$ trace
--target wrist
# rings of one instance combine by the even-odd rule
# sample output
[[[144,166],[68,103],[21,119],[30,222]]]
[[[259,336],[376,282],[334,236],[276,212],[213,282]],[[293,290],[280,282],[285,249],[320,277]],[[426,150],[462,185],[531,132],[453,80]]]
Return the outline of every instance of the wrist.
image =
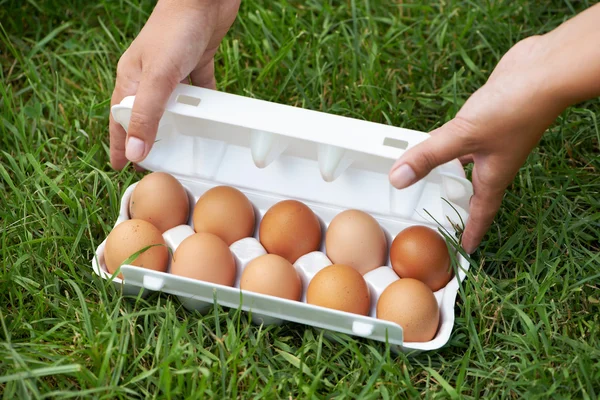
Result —
[[[539,45],[546,54],[545,61],[545,67],[548,71],[546,75],[551,81],[554,96],[567,106],[596,97],[600,95],[600,46],[600,27],[597,23],[600,19],[600,4],[588,9],[579,15],[567,21],[555,29],[540,37]]]
[[[570,74],[561,67],[561,62],[563,58],[561,51],[551,37],[547,35],[539,35],[525,39],[518,44],[527,43],[529,53],[532,58],[532,62],[529,79],[536,85],[538,92],[536,96],[540,104],[553,110],[558,114],[574,103],[573,98],[573,94],[569,83],[565,82],[565,77],[568,80]]]
[[[195,10],[203,11],[213,9],[218,9],[219,1],[211,0],[158,0],[157,4],[157,8],[162,7],[172,9]]]
[[[555,118],[571,104],[571,100],[565,91],[560,72],[556,67],[556,52],[553,48],[552,43],[546,36],[531,36],[516,43],[505,55],[490,78],[493,82],[497,81],[504,89],[509,88],[510,94],[509,98],[516,95],[513,99],[514,104],[522,113],[524,108],[537,110],[538,117]]]

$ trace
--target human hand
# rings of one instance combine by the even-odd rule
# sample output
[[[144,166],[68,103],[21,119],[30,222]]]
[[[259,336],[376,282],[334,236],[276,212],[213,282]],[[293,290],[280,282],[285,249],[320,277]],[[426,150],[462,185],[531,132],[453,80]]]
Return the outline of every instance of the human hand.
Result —
[[[558,95],[552,76],[552,51],[545,43],[545,37],[531,37],[520,42],[507,52],[491,75],[487,83],[472,95],[453,119],[431,133],[431,137],[408,151],[395,163],[390,172],[390,183],[399,189],[409,186],[427,175],[433,168],[457,158],[464,162],[474,162],[472,177],[474,194],[470,202],[470,215],[462,237],[462,246],[468,254],[474,252],[492,223],[501,203],[505,191],[547,128],[569,104]]]
[[[189,78],[194,85],[215,89],[214,64],[214,56],[221,41],[233,23],[240,5],[240,0],[159,0],[147,22],[140,33],[121,57],[118,64],[116,81],[110,105],[118,104],[125,96],[136,95],[127,133],[110,115],[110,157],[113,168],[122,169],[128,161],[139,162],[147,156],[154,142],[159,122],[164,112],[166,103],[178,83],[187,83]]]

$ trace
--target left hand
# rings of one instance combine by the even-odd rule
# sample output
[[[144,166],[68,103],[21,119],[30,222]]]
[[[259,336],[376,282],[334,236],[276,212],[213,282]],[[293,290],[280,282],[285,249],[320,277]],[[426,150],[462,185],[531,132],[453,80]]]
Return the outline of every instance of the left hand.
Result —
[[[431,133],[431,137],[408,151],[395,163],[390,173],[390,182],[398,189],[407,187],[426,176],[431,170],[438,166],[457,158],[467,162],[474,162],[472,177],[474,193],[470,203],[470,215],[462,237],[462,246],[468,254],[474,252],[492,223],[501,204],[504,193],[547,128],[568,105],[558,98],[552,79],[552,65],[547,61],[551,54],[542,37],[531,37],[518,43],[505,54],[491,75],[487,83],[472,95],[453,119]]]

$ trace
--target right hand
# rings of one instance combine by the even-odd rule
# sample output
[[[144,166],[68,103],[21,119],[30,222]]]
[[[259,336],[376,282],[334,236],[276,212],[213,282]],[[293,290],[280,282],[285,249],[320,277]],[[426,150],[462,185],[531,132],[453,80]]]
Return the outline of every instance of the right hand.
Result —
[[[112,167],[120,170],[130,161],[136,163],[142,161],[148,154],[155,140],[160,119],[164,112],[166,103],[178,83],[189,83],[188,78],[193,85],[216,89],[214,73],[214,56],[221,41],[235,20],[241,0],[159,0],[147,22],[137,37],[121,57],[117,66],[117,77],[111,100],[111,106],[120,103],[125,96],[136,95],[127,132],[110,115],[110,156]]]

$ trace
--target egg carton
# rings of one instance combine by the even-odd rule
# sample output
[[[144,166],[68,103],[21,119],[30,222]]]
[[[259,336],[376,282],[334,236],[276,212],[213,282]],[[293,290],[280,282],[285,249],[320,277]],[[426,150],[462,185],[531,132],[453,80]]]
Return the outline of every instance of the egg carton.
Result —
[[[402,326],[374,318],[377,299],[387,286],[398,279],[388,259],[386,264],[364,275],[371,295],[371,308],[369,317],[315,306],[305,303],[308,284],[316,272],[332,263],[326,256],[323,239],[320,250],[302,256],[294,264],[303,281],[303,296],[300,302],[239,290],[240,274],[250,261],[266,253],[258,238],[258,226],[266,211],[280,200],[293,199],[301,201],[313,210],[320,220],[324,239],[327,226],[337,214],[347,209],[359,209],[372,215],[384,230],[389,246],[396,235],[408,226],[423,225],[436,228],[440,225],[449,232],[468,219],[468,203],[473,192],[460,163],[456,160],[436,168],[425,178],[409,188],[398,190],[389,185],[388,173],[393,163],[405,150],[429,138],[425,133],[180,84],[169,99],[159,126],[156,142],[149,155],[140,165],[147,170],[169,172],[185,187],[190,199],[190,218],[188,223],[163,232],[165,242],[174,251],[183,240],[193,233],[192,210],[199,197],[210,188],[221,185],[234,186],[246,195],[255,208],[256,226],[254,236],[239,240],[230,246],[236,262],[237,276],[234,288],[173,275],[155,271],[128,265],[121,266],[123,281],[116,276],[112,281],[126,295],[159,291],[176,295],[187,309],[205,312],[216,302],[221,305],[251,312],[252,321],[259,324],[277,324],[290,321],[328,330],[389,343],[394,351],[438,349],[448,342],[454,325],[454,307],[460,282],[465,278],[469,263],[459,253],[457,274],[445,287],[434,293],[440,307],[440,325],[434,338],[427,342],[403,342]],[[131,95],[112,108],[113,117],[127,130],[134,99]],[[92,263],[95,274],[110,280],[104,260],[105,240],[97,249]],[[124,192],[116,225],[129,218],[128,205],[135,183]]]

